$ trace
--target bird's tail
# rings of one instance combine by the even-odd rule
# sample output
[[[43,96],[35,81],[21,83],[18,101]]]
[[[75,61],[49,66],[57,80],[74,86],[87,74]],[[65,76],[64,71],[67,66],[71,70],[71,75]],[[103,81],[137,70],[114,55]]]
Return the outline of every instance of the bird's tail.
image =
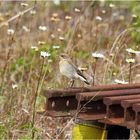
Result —
[[[91,83],[88,82],[86,77],[82,74],[80,70],[77,70],[77,73],[80,80],[85,82],[85,83],[89,85]]]

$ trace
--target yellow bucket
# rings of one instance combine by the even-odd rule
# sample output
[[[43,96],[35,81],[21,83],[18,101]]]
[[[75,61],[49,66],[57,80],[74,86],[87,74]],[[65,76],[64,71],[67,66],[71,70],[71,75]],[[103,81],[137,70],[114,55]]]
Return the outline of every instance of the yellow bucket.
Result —
[[[104,128],[100,126],[87,124],[75,124],[74,128],[73,129],[73,138],[74,140],[78,140],[93,139],[98,139],[103,140],[107,139],[107,133],[108,131]]]

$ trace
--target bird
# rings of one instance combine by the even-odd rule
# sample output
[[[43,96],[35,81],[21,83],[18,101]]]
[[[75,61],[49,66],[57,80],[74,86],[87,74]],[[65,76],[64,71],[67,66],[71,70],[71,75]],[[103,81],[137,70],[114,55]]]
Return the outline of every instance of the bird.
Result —
[[[64,53],[62,53],[61,55],[60,53],[60,58],[59,67],[60,73],[70,79],[71,84],[70,87],[73,87],[74,81],[75,79],[79,79],[89,85],[89,83],[87,79],[78,68],[74,65],[72,61],[68,55]]]

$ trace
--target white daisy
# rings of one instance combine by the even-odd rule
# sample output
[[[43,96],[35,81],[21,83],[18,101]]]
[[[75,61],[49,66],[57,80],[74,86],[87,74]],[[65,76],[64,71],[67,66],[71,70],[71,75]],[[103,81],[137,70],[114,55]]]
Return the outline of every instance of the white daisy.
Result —
[[[41,51],[40,54],[40,56],[46,58],[44,57],[49,57],[51,54],[47,52],[43,51]]]
[[[97,19],[95,20],[102,21],[102,18],[99,16],[94,17]]]
[[[16,84],[12,84],[12,88],[14,89],[18,87],[18,85]]]
[[[80,9],[76,8],[75,7],[74,11],[79,13],[80,11]]]
[[[7,32],[8,35],[12,35],[16,32],[12,29],[8,29]]]
[[[129,83],[123,80],[121,80],[115,79],[114,82],[120,84],[127,84]]]
[[[92,52],[92,57],[97,58],[104,58],[105,56],[104,55],[100,53],[94,52],[93,54]]]
[[[36,51],[38,51],[39,50],[37,46],[31,46],[31,50],[32,49]]]
[[[39,30],[44,31],[48,30],[47,29],[47,27],[45,26],[39,26]]]
[[[61,47],[58,45],[53,45],[53,47],[52,45],[53,49],[59,49]]]
[[[131,58],[130,59],[126,59],[126,62],[129,63],[135,63],[135,59]]]

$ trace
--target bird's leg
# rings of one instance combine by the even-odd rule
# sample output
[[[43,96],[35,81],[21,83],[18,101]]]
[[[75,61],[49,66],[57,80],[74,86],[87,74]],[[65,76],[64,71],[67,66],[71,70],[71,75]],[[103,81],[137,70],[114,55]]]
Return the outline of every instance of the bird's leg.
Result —
[[[74,83],[74,79],[73,78],[70,82],[70,87],[73,87]]]

